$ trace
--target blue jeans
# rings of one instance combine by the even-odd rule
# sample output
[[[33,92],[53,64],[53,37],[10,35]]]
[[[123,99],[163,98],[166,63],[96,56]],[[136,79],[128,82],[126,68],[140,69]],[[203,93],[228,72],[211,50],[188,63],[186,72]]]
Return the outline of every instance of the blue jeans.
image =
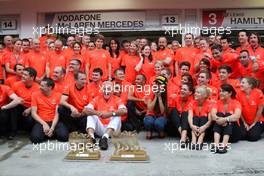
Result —
[[[167,118],[162,116],[157,118],[155,116],[151,116],[147,115],[146,117],[145,115],[144,121],[144,125],[146,130],[149,131],[155,130],[159,132],[163,132],[166,124],[167,124]]]

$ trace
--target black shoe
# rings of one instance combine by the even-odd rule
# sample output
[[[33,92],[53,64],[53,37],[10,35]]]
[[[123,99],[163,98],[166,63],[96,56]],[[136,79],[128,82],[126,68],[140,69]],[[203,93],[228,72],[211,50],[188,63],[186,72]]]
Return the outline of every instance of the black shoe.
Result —
[[[202,150],[203,148],[203,144],[196,144],[196,150]]]
[[[89,148],[94,148],[94,147],[96,143],[96,139],[91,137],[88,137],[87,141],[88,140],[87,144],[88,143],[89,144]]]
[[[196,144],[191,143],[190,146],[191,151],[192,150],[196,150]]]
[[[106,137],[102,137],[99,141],[99,146],[101,150],[107,150],[108,148],[108,139]]]
[[[228,153],[227,152],[227,147],[219,147],[217,151],[217,153],[222,154]]]
[[[182,141],[180,141],[180,146],[182,149],[186,148],[187,144],[186,142]]]
[[[9,136],[7,136],[7,140],[14,140],[15,136],[11,135]]]
[[[218,150],[216,146],[214,145],[216,144],[212,144],[210,150],[212,153],[217,153],[217,149]]]

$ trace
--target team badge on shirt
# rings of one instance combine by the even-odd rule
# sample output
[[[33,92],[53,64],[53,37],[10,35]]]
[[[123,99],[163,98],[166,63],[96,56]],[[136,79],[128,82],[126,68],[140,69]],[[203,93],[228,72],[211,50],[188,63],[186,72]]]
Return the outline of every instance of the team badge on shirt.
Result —
[[[54,99],[52,99],[51,102],[52,105],[56,105],[56,100]]]

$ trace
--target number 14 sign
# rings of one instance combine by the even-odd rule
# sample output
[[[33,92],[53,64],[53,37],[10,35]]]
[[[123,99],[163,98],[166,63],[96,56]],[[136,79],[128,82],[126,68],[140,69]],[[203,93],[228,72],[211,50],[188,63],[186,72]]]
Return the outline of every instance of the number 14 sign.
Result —
[[[1,26],[0,24],[1,30],[16,30],[17,28],[17,21],[13,19],[9,20],[8,19],[6,20],[4,19],[0,21]]]

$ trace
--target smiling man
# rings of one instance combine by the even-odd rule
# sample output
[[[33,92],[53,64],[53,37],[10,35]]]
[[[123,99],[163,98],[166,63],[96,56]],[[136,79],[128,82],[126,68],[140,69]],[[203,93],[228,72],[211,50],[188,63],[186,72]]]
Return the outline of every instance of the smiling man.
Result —
[[[127,112],[126,106],[125,106],[120,98],[114,95],[113,94],[113,85],[111,82],[107,81],[103,83],[103,94],[98,96],[95,98],[86,106],[84,111],[85,115],[88,115],[87,120],[87,124],[86,129],[88,134],[92,139],[93,137],[93,142],[95,142],[94,134],[95,132],[98,136],[102,136],[102,137],[99,142],[99,146],[101,150],[107,150],[108,148],[108,140],[110,135],[115,131],[119,131],[121,128],[121,120],[120,116],[125,115]]]
[[[64,123],[59,122],[58,106],[60,102],[60,94],[54,91],[53,90],[53,89],[55,85],[53,80],[49,78],[44,78],[40,83],[40,91],[38,91],[32,94],[31,111],[32,116],[36,121],[36,122],[31,132],[30,140],[34,143],[40,143],[44,141],[45,139],[50,138],[54,136],[57,140],[62,141],[67,141],[68,139],[69,133],[67,129],[63,124]]]

